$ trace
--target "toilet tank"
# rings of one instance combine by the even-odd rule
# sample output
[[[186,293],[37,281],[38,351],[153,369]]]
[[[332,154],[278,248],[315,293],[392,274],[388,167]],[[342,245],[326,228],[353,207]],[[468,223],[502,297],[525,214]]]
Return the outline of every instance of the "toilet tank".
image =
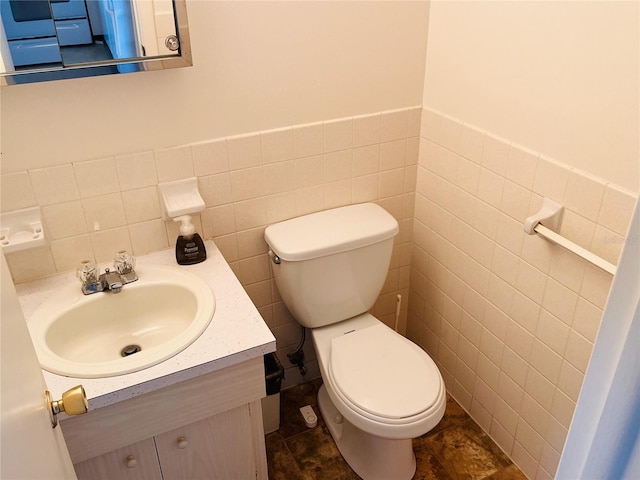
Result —
[[[315,328],[341,321],[368,311],[373,306],[386,279],[393,247],[393,238],[398,232],[398,222],[381,207],[372,203],[364,203],[328,210],[292,219],[269,226],[265,231],[265,239],[270,248],[269,254],[272,260],[272,268],[276,284],[286,306],[299,323],[308,328]]]

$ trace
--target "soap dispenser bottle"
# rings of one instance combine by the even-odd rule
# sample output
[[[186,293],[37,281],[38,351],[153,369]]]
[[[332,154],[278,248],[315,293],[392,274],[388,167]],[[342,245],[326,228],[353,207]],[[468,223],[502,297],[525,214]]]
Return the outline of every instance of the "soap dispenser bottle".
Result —
[[[206,259],[206,251],[204,243],[200,235],[197,233],[189,215],[184,215],[175,218],[174,221],[178,221],[182,222],[180,228],[180,235],[177,239],[176,244],[176,259],[178,264],[183,265],[190,265],[200,263]]]

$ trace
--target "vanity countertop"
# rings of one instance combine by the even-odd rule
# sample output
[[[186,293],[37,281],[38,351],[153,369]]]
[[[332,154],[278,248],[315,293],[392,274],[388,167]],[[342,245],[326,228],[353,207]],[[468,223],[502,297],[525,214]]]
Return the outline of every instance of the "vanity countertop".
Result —
[[[67,377],[43,371],[47,386],[54,398],[60,398],[63,392],[79,384],[84,386],[91,410],[112,404],[261,356],[276,350],[275,338],[253,304],[214,242],[206,241],[207,260],[194,266],[179,266],[201,277],[212,287],[216,300],[215,313],[209,325],[199,338],[183,351],[158,364],[139,371],[123,375],[94,379]],[[81,287],[73,272],[63,274],[15,286],[27,323],[40,304],[61,287],[74,283]],[[177,266],[174,248],[136,257],[136,265],[166,265]]]

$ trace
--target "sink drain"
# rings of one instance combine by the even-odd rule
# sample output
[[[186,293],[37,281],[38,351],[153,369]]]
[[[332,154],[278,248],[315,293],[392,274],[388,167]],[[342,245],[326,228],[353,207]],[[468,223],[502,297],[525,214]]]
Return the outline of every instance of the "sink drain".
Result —
[[[123,348],[122,349],[120,353],[122,357],[126,357],[132,355],[141,351],[143,349],[139,345],[133,344],[129,345],[128,345]]]

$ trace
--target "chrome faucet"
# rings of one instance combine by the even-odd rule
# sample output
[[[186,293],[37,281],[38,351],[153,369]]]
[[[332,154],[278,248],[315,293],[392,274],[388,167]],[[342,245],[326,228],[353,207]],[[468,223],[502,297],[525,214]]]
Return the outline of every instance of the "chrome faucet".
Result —
[[[110,291],[113,293],[120,293],[124,285],[136,281],[138,278],[134,268],[136,259],[124,251],[120,251],[116,256],[114,263],[115,272],[106,267],[104,274],[99,274],[99,270],[96,264],[89,260],[82,261],[80,265],[77,269],[76,274],[82,284],[82,292],[86,295],[106,291]]]

